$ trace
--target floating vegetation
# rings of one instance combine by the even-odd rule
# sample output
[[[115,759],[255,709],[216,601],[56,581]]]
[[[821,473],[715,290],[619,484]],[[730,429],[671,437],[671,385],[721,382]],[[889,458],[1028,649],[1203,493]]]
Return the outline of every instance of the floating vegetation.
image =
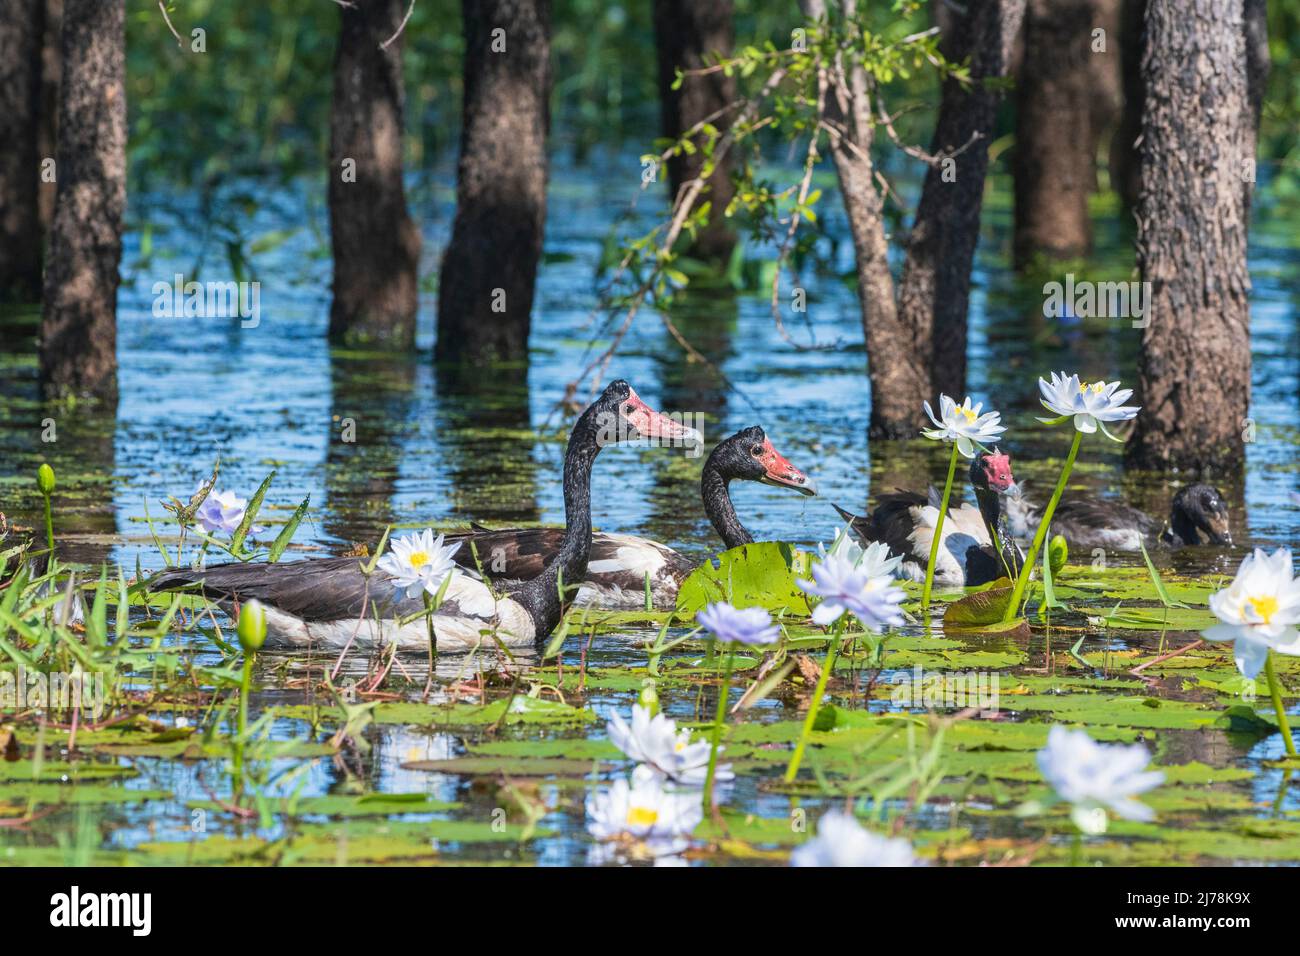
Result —
[[[561,836],[587,863],[687,860],[723,863],[1130,864],[1300,861],[1300,818],[1285,793],[1296,766],[1277,731],[1300,682],[1300,657],[1273,656],[1277,704],[1233,658],[1231,643],[1199,640],[1199,631],[1248,605],[1264,619],[1277,612],[1261,594],[1211,600],[1226,581],[1181,574],[1144,555],[1143,566],[1105,567],[1066,564],[1064,548],[1053,544],[1025,589],[1033,623],[999,630],[1011,583],[933,596],[945,604],[942,629],[924,624],[919,581],[877,591],[882,557],[841,537],[815,555],[774,542],[746,545],[706,562],[682,585],[676,612],[571,610],[554,654],[540,657],[485,642],[474,654],[428,659],[376,650],[366,662],[323,654],[287,658],[264,652],[265,611],[250,601],[234,621],[197,594],[148,593],[142,573],[62,562],[42,534],[7,536],[0,594],[0,860],[13,864],[435,864],[451,861],[532,863]],[[280,556],[251,542],[271,477],[247,500],[218,497],[219,514],[203,504],[218,482],[216,470],[195,495],[150,524],[164,565],[222,553],[243,561]],[[1278,570],[1273,592],[1286,604],[1290,579]]]

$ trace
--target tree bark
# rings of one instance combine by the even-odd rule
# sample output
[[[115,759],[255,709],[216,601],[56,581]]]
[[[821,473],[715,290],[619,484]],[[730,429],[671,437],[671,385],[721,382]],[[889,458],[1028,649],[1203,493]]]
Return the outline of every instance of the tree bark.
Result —
[[[731,114],[717,115],[736,99],[736,79],[720,71],[706,75],[685,77],[680,88],[673,90],[677,72],[706,67],[706,55],[716,53],[730,55],[734,43],[733,0],[654,0],[654,22],[657,50],[662,136],[675,141],[697,124],[706,120],[723,132],[730,126]],[[716,262],[728,261],[736,244],[736,235],[723,215],[735,192],[731,179],[732,159],[728,151],[708,179],[707,198],[711,203],[709,225],[698,232],[691,250],[695,257]],[[668,167],[669,189],[675,198],[683,184],[697,177],[706,159],[701,151],[669,158]],[[696,136],[694,142],[701,143],[704,137]]]
[[[60,101],[56,207],[44,285],[44,306],[39,353],[42,389],[49,398],[81,394],[116,401],[116,300],[122,244],[121,231],[126,192],[125,0],[66,0],[62,36],[63,72]]]
[[[971,271],[979,233],[980,214],[988,163],[988,148],[1001,95],[980,81],[1006,75],[1024,12],[1025,0],[970,0],[963,9],[944,8],[942,51],[950,62],[970,60],[972,85],[966,87],[954,80],[944,82],[936,129],[931,146],[931,155],[954,154],[949,165],[928,168],[910,238],[899,293],[899,305],[903,323],[915,331],[915,348],[932,355],[932,390],[961,399],[965,389],[967,350],[967,320]]]
[[[1017,124],[1013,166],[1015,178],[1014,257],[1017,268],[1025,268],[1039,255],[1059,260],[1086,255],[1092,247],[1092,230],[1087,199],[1097,186],[1096,158],[1101,136],[1118,102],[1117,8],[1113,0],[1026,0],[1024,56],[1017,88]],[[1105,29],[1106,52],[1093,52],[1094,29]]]
[[[398,31],[405,8],[404,0],[354,0],[353,5],[340,8],[340,35],[334,65],[329,184],[329,199],[334,271],[329,337],[338,342],[374,344],[403,350],[414,347],[418,301],[418,271],[421,237],[406,208],[402,162],[404,97],[400,37],[383,50],[380,46]]]
[[[1249,407],[1251,376],[1247,259],[1247,210],[1241,200],[1243,179],[1254,159],[1255,139],[1250,107],[1242,0],[1148,0],[1143,75],[1146,94],[1141,148],[1142,178],[1138,227],[1138,262],[1144,280],[1152,284],[1149,324],[1144,331],[1139,366],[1139,396],[1144,407],[1127,450],[1129,461],[1139,467],[1184,469],[1204,473],[1239,471],[1244,460],[1243,434]]]
[[[1119,196],[1126,210],[1136,212],[1140,191],[1140,160],[1138,145],[1142,127],[1143,100],[1142,71],[1141,67],[1146,0],[1122,0],[1120,37],[1119,37],[1123,102],[1121,116],[1110,145],[1109,166],[1111,185]]]
[[[870,90],[866,73],[858,64],[837,62],[824,65],[829,81],[826,93],[825,121],[829,129],[828,140],[854,245],[858,293],[867,352],[871,397],[870,438],[915,438],[922,402],[930,396],[930,357],[914,348],[914,331],[906,325],[896,303],[893,278],[890,271],[881,197],[874,181],[874,165],[870,155],[874,133]],[[803,0],[803,12],[811,21],[826,20],[828,12],[825,0]],[[854,16],[857,0],[841,0],[839,8],[845,18]]]
[[[532,306],[546,214],[548,106],[551,78],[549,59],[550,0],[462,0],[466,44],[463,123],[456,212],[440,275],[436,359],[472,364],[526,358]]]
[[[38,146],[38,159],[54,158],[57,150],[57,127],[61,66],[61,39],[63,12],[63,0],[44,0],[45,19],[42,58],[42,84]],[[46,182],[43,177],[40,184],[40,218],[43,234],[48,232],[52,224],[57,186],[57,181]]]
[[[39,297],[41,286],[41,225],[39,215],[39,170],[38,141],[42,69],[41,58],[45,20],[43,0],[0,0],[0,143],[4,144],[0,152],[0,297],[32,302]]]

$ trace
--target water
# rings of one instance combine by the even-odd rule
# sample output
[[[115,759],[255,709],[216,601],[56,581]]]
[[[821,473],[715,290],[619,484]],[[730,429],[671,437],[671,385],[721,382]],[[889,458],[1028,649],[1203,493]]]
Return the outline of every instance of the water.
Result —
[[[405,357],[330,352],[324,339],[329,301],[328,223],[319,182],[257,196],[255,209],[218,203],[220,219],[251,242],[291,229],[288,239],[250,259],[261,288],[261,323],[247,330],[229,319],[155,319],[151,288],[179,271],[191,278],[230,278],[220,237],[185,194],[133,196],[119,304],[120,403],[113,417],[75,408],[54,414],[57,442],[41,441],[48,413],[35,401],[34,316],[28,311],[4,315],[6,354],[0,365],[6,474],[0,485],[0,509],[22,524],[38,524],[32,474],[43,459],[58,471],[57,526],[70,558],[153,570],[162,563],[144,521],[170,496],[187,497],[220,457],[221,487],[248,496],[271,468],[277,473],[264,516],[282,521],[305,495],[313,504],[290,558],[375,542],[388,522],[404,527],[563,523],[560,471],[566,420],[556,407],[595,336],[593,277],[608,233],[627,217],[640,175],[636,157],[610,153],[588,166],[555,168],[528,374],[467,385],[431,366],[435,293],[424,286],[418,349]],[[761,485],[732,486],[737,509],[756,538],[811,545],[832,535],[837,519],[829,500],[859,511],[879,492],[943,479],[944,457],[929,443],[869,447],[865,437],[870,411],[856,295],[837,275],[852,266],[842,215],[829,191],[822,218],[835,244],[826,273],[803,276],[816,342],[843,344],[837,351],[797,351],[782,341],[771,319],[766,292],[697,291],[672,318],[738,389],[728,393],[708,368],[688,362],[654,312],[642,312],[605,376],[627,378],[653,408],[707,414],[709,442],[750,424],[762,424],[781,453],[816,480],[823,497],[811,499]],[[1132,382],[1139,331],[1118,319],[1065,328],[1042,318],[1039,288],[1018,282],[1007,268],[1010,230],[1007,182],[998,179],[989,200],[973,287],[969,379],[973,395],[1004,411],[1017,475],[1044,498],[1066,448],[1066,434],[1034,424],[1037,376],[1055,368]],[[1238,545],[1295,545],[1300,519],[1296,450],[1300,445],[1300,347],[1295,293],[1300,275],[1294,211],[1271,206],[1265,186],[1251,240],[1254,384],[1251,412],[1257,431],[1241,480],[1225,484]],[[509,800],[500,778],[402,769],[405,763],[466,755],[466,734],[387,723],[366,732],[372,749],[315,761],[298,781],[306,796],[357,791],[420,792],[461,806],[448,814],[417,814],[410,820],[483,819]],[[699,506],[698,462],[659,448],[621,448],[602,454],[593,479],[596,527],[648,535],[701,560],[720,546]],[[105,850],[196,839],[192,804],[230,793],[216,761],[129,760],[140,773],[123,787],[170,792],[169,799],[97,809]],[[523,844],[440,841],[441,856],[579,863],[590,853],[574,782],[522,779],[525,792],[549,806],[538,824],[552,834]],[[1280,771],[1263,769],[1260,760],[1281,754],[1277,735],[1255,745],[1229,744],[1220,731],[1171,729],[1160,736],[1169,755],[1259,771],[1247,786],[1264,803],[1276,796]],[[1124,475],[1118,455],[1100,440],[1088,442],[1073,484],[1164,513],[1174,484],[1162,477]],[[424,226],[423,275],[435,275],[452,216],[449,169],[412,182],[412,210]],[[261,664],[256,707],[310,701],[303,663],[269,659]],[[585,662],[590,669],[643,666],[645,630],[599,636]],[[766,789],[762,772],[742,774],[727,805],[774,819],[789,814],[790,797]],[[708,721],[714,700],[712,687],[668,681],[659,689],[666,711],[684,721]],[[1243,551],[1187,553],[1161,562],[1191,576],[1231,570]],[[212,812],[203,832],[272,841],[286,834],[283,820],[265,827]],[[490,740],[532,742],[604,734],[595,729],[506,726]],[[401,664],[384,690],[418,699],[428,674],[416,660]],[[1113,633],[1084,647],[1153,650],[1158,633]],[[1096,263],[1127,263],[1126,235],[1101,227]],[[603,717],[635,699],[629,690],[593,689],[585,703]],[[54,830],[75,826],[68,811],[49,826],[0,846],[54,846]],[[1016,647],[1027,658],[1006,679],[1042,663],[1043,636]],[[661,207],[655,195],[641,195],[630,217],[643,225]],[[768,700],[747,718],[759,722],[797,716]],[[465,663],[443,659],[435,698]],[[1177,681],[1164,680],[1151,693],[1175,699],[1189,694]],[[302,721],[281,720],[276,737],[303,736]],[[935,830],[946,810],[926,807],[916,817]],[[565,667],[579,667],[580,642],[569,640]],[[983,833],[1008,832],[1007,820],[992,820]],[[355,424],[356,443],[340,440],[347,422]],[[342,673],[362,676],[366,662],[357,660]],[[794,321],[791,334],[806,342],[810,331]],[[996,650],[998,643],[982,637],[972,646]]]

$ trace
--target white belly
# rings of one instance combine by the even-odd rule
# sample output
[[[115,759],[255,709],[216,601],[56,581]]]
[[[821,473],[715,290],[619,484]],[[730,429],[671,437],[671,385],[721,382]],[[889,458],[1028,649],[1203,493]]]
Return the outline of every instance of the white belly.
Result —
[[[521,604],[508,597],[495,598],[482,583],[458,574],[444,598],[449,606],[454,602],[458,613],[434,613],[433,620],[438,652],[461,652],[494,643],[493,636],[507,647],[532,646],[535,640],[535,628],[531,617]],[[400,624],[393,618],[355,618],[327,621],[307,621],[272,607],[267,607],[267,648],[304,651],[309,648],[370,650],[395,644],[401,652],[427,652],[429,645],[429,618],[423,617]]]

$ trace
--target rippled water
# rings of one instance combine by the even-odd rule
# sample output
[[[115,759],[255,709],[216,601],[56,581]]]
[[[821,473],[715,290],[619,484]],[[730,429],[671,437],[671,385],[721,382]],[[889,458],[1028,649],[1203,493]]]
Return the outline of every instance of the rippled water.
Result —
[[[425,283],[418,351],[401,357],[331,352],[324,339],[329,301],[328,223],[318,182],[258,196],[255,210],[229,202],[222,213],[251,241],[291,228],[289,239],[251,261],[261,288],[261,323],[244,330],[235,319],[153,319],[151,286],[181,270],[191,278],[229,279],[224,250],[187,196],[133,196],[119,305],[120,402],[114,418],[74,409],[57,414],[57,442],[40,440],[46,411],[35,401],[34,313],[4,312],[0,387],[5,455],[0,510],[30,525],[36,520],[32,475],[41,459],[53,462],[61,483],[55,502],[57,530],[77,560],[156,568],[161,562],[143,520],[169,495],[186,496],[220,456],[223,487],[248,496],[271,468],[277,470],[267,516],[283,518],[307,494],[313,511],[295,539],[295,550],[315,552],[375,540],[389,521],[408,527],[563,521],[560,470],[566,421],[556,409],[565,387],[589,354],[596,265],[609,232],[627,211],[640,171],[634,157],[610,154],[592,167],[555,169],[528,373],[468,385],[433,369],[431,351],[435,293]],[[923,442],[868,448],[869,399],[856,294],[835,275],[807,276],[810,328],[791,326],[798,340],[841,344],[836,350],[794,350],[773,326],[765,291],[697,290],[673,315],[682,330],[738,387],[728,393],[708,368],[688,362],[652,311],[641,315],[609,370],[663,410],[708,413],[710,442],[748,424],[761,423],[786,457],[814,477],[824,497],[810,499],[760,485],[732,486],[738,510],[756,538],[810,543],[830,537],[837,518],[828,500],[859,511],[878,492],[942,480],[945,461]],[[1007,267],[1010,227],[1006,182],[999,181],[988,203],[972,298],[969,380],[973,395],[1005,411],[1017,475],[1045,492],[1066,446],[1062,434],[1034,424],[1036,376],[1055,367],[1132,382],[1139,333],[1124,319],[1065,326],[1042,318],[1042,292],[1017,280]],[[1293,211],[1271,207],[1261,200],[1251,240],[1255,444],[1250,444],[1242,482],[1225,486],[1238,544],[1296,544],[1300,510],[1291,494],[1300,490],[1300,328],[1296,321],[1300,268]],[[598,528],[650,535],[700,558],[720,547],[699,507],[698,463],[666,450],[622,447],[603,454],[594,473],[593,518]],[[401,769],[401,763],[460,754],[457,738],[418,727],[382,726],[363,772],[377,791],[426,791],[482,810],[492,803],[459,777]],[[180,762],[157,760],[127,786],[172,790],[176,802],[113,811],[108,844],[121,847],[189,833],[185,801],[206,798],[201,772]],[[1125,476],[1119,458],[1099,440],[1087,444],[1075,483],[1164,512],[1172,488],[1159,476]],[[452,212],[448,170],[413,185],[414,214],[425,224],[424,274],[435,275]],[[577,862],[587,853],[578,817],[568,812],[545,821],[559,835],[532,843],[524,856],[550,862]],[[639,634],[599,639],[588,660],[594,666],[645,662]],[[789,797],[758,792],[753,780],[739,781],[732,805],[777,815],[787,812]],[[824,218],[838,271],[852,269],[842,216],[830,192]],[[680,717],[707,719],[711,695],[668,690],[664,707]],[[1127,237],[1113,225],[1099,227],[1098,263],[1125,263]],[[1189,553],[1173,559],[1180,571],[1223,570],[1238,559],[1221,553]],[[328,792],[346,778],[337,765],[322,760],[310,773],[308,793]],[[264,666],[262,705],[300,700]],[[597,692],[587,702],[601,715],[630,703],[626,693]],[[657,197],[642,196],[632,218],[644,222]],[[356,443],[339,440],[347,419],[355,421]],[[1276,774],[1257,777],[1259,791],[1276,790]],[[418,661],[409,664],[411,687],[424,684]],[[466,846],[468,856],[499,855],[499,849]],[[452,676],[459,665],[440,661],[440,676]]]

